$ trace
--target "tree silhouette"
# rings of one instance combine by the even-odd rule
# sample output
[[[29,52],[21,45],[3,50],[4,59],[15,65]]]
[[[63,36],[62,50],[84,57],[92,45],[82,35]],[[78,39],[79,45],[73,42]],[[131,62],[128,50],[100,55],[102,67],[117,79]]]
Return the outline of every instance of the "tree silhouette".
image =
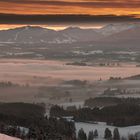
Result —
[[[120,140],[120,136],[118,128],[115,128],[113,132],[113,139],[116,140]]]
[[[81,128],[78,133],[78,140],[87,140],[87,138],[86,134],[82,128]]]

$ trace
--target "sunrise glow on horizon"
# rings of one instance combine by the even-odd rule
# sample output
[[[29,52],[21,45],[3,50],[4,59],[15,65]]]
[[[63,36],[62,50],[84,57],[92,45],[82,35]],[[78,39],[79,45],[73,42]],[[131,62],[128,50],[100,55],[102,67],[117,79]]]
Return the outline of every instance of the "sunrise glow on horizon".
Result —
[[[27,26],[39,26],[43,28],[50,29],[58,31],[59,30],[63,30],[70,27],[78,27],[84,29],[93,29],[91,28],[95,29],[99,29],[103,27],[104,26],[98,25],[100,26],[95,25],[97,26],[87,26],[89,27],[83,26],[77,26],[79,25],[75,26],[58,26],[60,25],[56,26],[44,25],[25,25],[27,24],[23,25],[13,25],[3,24],[1,25],[0,26],[0,30],[5,30],[17,28]]]
[[[106,15],[110,14],[117,15],[131,15],[133,14],[140,15],[140,1],[136,0],[114,0],[116,1],[108,0],[102,0],[104,1],[98,0],[76,0],[78,1],[72,0],[23,0],[25,1],[19,0],[1,0],[0,3],[0,13],[20,14],[80,14],[99,15]]]
[[[39,26],[56,30],[61,30],[73,25],[76,26],[83,28],[100,28],[105,25],[109,23],[124,22],[131,22],[140,21],[140,1],[136,0],[113,0],[115,1],[109,0],[76,0],[78,1],[72,0],[19,0],[1,0],[0,3],[0,30],[2,29],[6,29],[24,26],[25,25],[39,25]]]

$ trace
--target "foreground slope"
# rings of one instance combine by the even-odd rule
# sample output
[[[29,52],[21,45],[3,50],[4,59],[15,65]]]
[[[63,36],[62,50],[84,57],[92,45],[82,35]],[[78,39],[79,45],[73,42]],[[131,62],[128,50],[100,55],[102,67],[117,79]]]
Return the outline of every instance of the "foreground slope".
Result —
[[[11,137],[12,136],[8,136],[4,134],[0,134],[0,140],[20,140],[22,139]]]

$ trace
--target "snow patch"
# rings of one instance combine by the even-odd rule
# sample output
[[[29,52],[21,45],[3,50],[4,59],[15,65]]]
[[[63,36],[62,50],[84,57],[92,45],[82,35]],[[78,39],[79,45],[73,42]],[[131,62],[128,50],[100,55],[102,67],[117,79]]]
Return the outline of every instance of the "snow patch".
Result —
[[[12,137],[4,134],[0,134],[0,140],[20,140],[22,139]]]

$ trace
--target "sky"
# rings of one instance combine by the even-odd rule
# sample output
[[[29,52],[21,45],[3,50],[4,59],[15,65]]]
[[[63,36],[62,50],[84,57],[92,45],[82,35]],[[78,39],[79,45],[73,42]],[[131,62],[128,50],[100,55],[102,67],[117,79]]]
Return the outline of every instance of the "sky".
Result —
[[[8,26],[24,25],[29,24],[36,25],[57,26],[62,26],[77,25],[84,26],[86,27],[90,25],[91,26],[93,25],[97,27],[107,23],[114,22],[135,22],[139,21],[140,15],[140,0],[0,0],[0,27],[6,28],[8,24]]]

